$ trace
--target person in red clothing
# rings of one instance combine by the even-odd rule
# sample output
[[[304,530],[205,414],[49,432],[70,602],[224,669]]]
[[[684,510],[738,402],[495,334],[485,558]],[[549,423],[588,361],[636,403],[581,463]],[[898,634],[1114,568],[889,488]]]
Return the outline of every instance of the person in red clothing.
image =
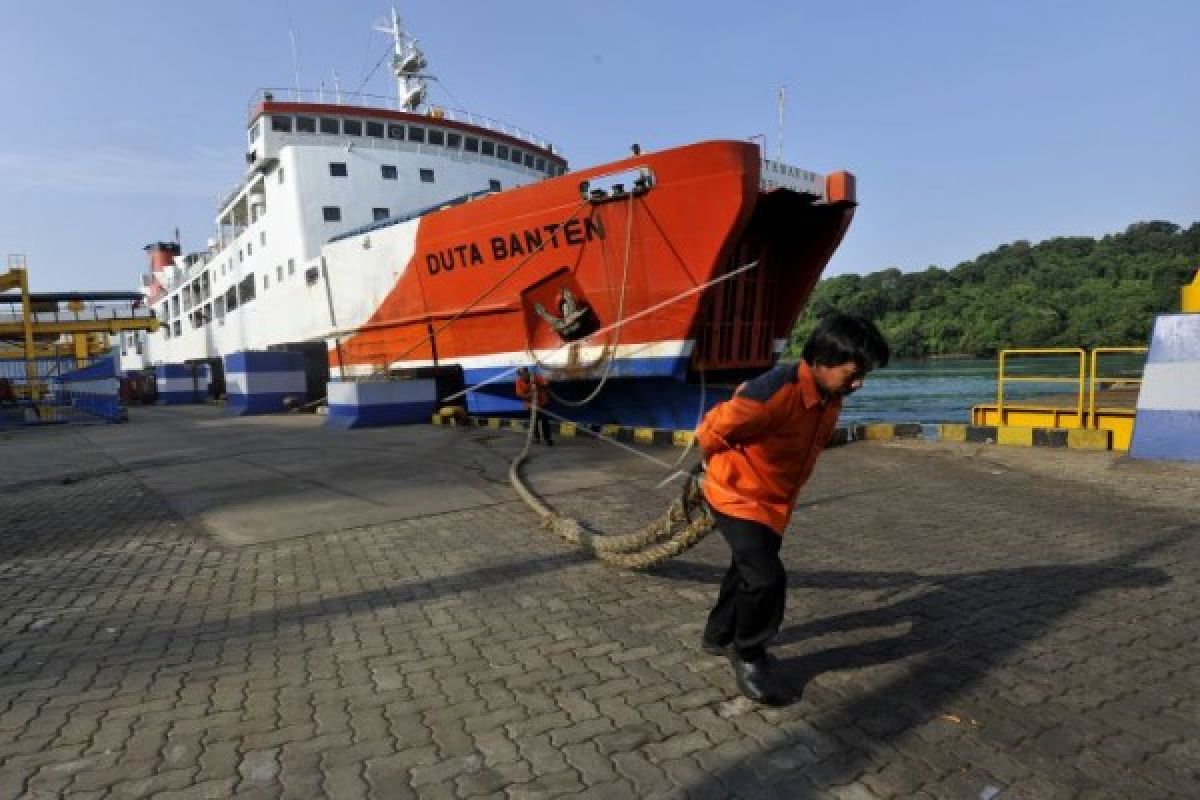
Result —
[[[520,367],[517,371],[515,390],[516,396],[525,402],[526,408],[530,408],[535,402],[539,412],[536,417],[536,427],[534,433],[534,441],[550,446],[553,445],[549,418],[547,414],[539,413],[548,406],[549,396],[549,385],[546,379],[540,374],[531,374],[527,367]]]
[[[891,350],[877,327],[868,318],[838,314],[823,319],[806,342],[799,363],[782,364],[739,387],[731,399],[710,409],[696,431],[705,470],[702,481],[703,496],[733,557],[704,630],[702,646],[707,653],[729,655],[740,692],[756,702],[773,705],[786,699],[772,680],[765,647],[781,627],[786,599],[786,573],[778,553],[798,495],[835,426],[844,397],[861,387],[867,372],[887,364]]]

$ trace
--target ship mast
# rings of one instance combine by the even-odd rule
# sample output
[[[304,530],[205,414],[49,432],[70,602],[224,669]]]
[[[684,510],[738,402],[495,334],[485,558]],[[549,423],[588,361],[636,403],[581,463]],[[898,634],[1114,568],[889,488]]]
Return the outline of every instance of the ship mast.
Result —
[[[427,87],[423,70],[427,67],[427,62],[415,39],[406,35],[401,28],[399,16],[394,6],[391,11],[391,27],[376,27],[376,30],[392,35],[394,48],[392,67],[396,79],[398,108],[403,111],[415,112],[419,110],[426,98]]]

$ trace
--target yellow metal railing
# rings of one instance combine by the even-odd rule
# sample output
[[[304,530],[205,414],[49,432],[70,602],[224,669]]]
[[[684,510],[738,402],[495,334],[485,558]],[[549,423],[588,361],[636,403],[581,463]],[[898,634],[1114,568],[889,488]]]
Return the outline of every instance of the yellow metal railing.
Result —
[[[1142,381],[1142,377],[1134,378],[1123,376],[1100,376],[1098,366],[1100,354],[1127,353],[1147,353],[1148,347],[1106,347],[1094,348],[1091,352],[1089,387],[1088,419],[1092,428],[1098,428],[1098,412],[1127,411],[1125,407],[1107,408],[1097,408],[1096,401],[1096,391],[1098,380],[1112,380],[1119,383],[1123,386],[1140,387]]]
[[[1077,427],[1084,427],[1084,395],[1086,360],[1086,351],[1081,348],[1026,348],[1022,349],[1008,349],[999,351],[997,382],[997,418],[1002,424],[1005,417],[1005,410],[1021,409],[1036,410],[1043,407],[1017,404],[1004,404],[1004,388],[1006,383],[1074,383],[1077,387],[1077,403],[1076,407]],[[1011,376],[1006,374],[1006,363],[1011,356],[1047,356],[1049,355],[1073,355],[1078,357],[1078,378],[1072,378],[1059,375],[1033,375]]]

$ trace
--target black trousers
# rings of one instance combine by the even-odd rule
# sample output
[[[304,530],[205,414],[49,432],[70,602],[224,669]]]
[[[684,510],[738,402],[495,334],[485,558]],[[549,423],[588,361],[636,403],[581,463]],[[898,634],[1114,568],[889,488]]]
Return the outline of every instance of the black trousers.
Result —
[[[539,410],[536,419],[534,435],[535,440],[544,441],[548,443],[552,442],[550,422],[550,418]]]
[[[709,615],[704,634],[705,641],[719,645],[730,645],[742,660],[754,661],[764,657],[768,643],[778,631],[782,622],[786,600],[787,575],[779,556],[782,537],[767,526],[757,522],[731,517],[713,510],[718,529],[732,550],[732,561],[722,583],[716,604]]]

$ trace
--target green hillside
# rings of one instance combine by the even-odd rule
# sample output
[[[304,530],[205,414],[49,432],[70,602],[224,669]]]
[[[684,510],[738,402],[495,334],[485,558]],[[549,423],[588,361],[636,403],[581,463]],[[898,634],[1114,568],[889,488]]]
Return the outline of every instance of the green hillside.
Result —
[[[904,272],[893,268],[865,275],[847,274],[822,280],[792,334],[789,353],[795,355],[820,316],[832,309],[863,314],[876,319],[892,344],[896,358],[918,358],[943,354],[993,355],[998,349],[1013,347],[1087,347],[1146,343],[1154,314],[1179,310],[1180,289],[1200,262],[1200,221],[1185,229],[1166,221],[1133,223],[1126,231],[1101,238],[1063,237],[1032,244],[1026,241],[1013,242],[948,270],[932,267],[920,272]]]

